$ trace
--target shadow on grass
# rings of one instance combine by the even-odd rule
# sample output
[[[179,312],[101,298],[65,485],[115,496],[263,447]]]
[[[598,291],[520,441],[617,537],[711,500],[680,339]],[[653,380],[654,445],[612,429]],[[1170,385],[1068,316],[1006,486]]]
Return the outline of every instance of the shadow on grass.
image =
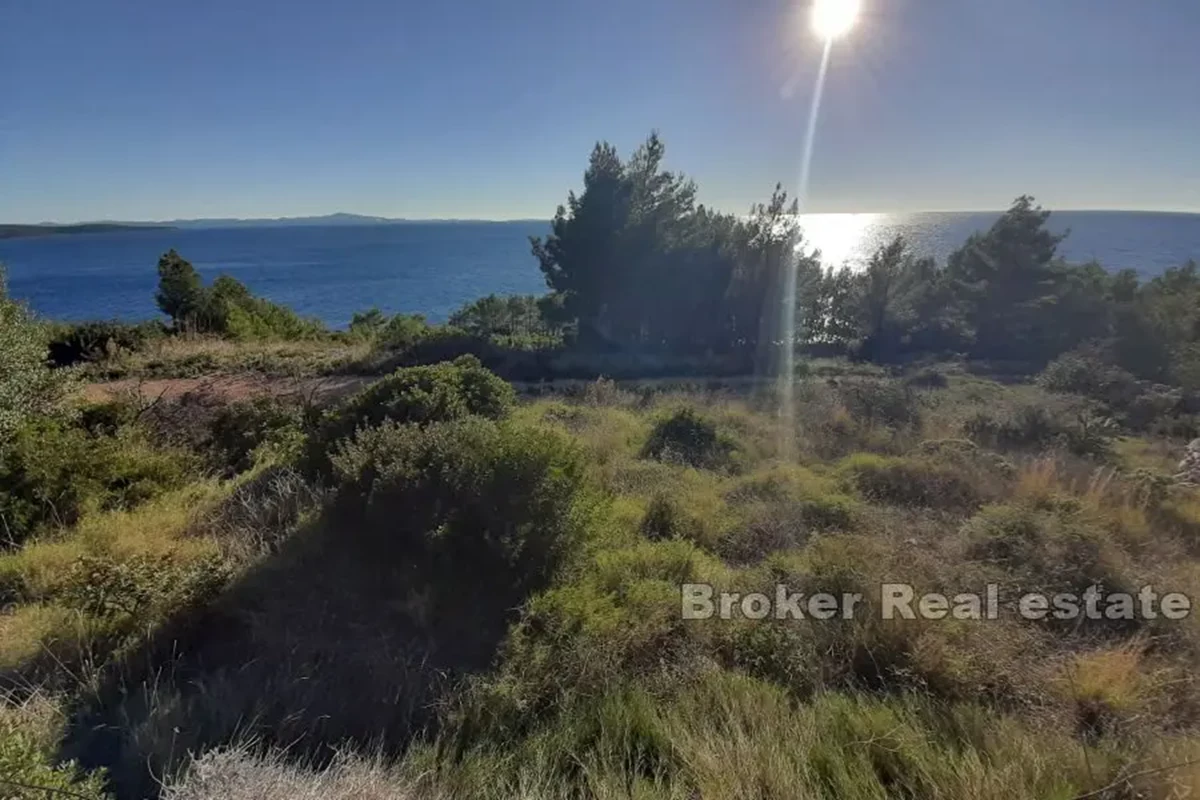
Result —
[[[400,544],[357,534],[350,522],[328,515],[287,540],[279,551],[236,580],[210,606],[170,620],[120,659],[73,716],[60,754],[88,768],[106,767],[119,797],[155,796],[163,779],[193,755],[222,744],[250,740],[320,764],[333,756],[337,747],[351,745],[391,753],[401,753],[416,734],[433,731],[438,700],[462,676],[490,665],[512,609],[489,604],[466,574],[455,602],[432,605],[430,588],[417,559],[408,557]]]

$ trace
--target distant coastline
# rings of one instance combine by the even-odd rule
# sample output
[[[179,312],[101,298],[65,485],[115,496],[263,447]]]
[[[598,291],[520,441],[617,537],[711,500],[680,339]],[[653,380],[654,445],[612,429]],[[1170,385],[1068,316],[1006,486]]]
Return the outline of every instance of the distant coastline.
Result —
[[[39,237],[67,234],[103,233],[142,230],[213,230],[247,228],[290,228],[458,225],[505,225],[550,222],[535,218],[499,219],[473,218],[411,218],[372,216],[341,212],[326,215],[264,218],[185,218],[153,221],[107,220],[71,223],[0,223],[0,239]],[[959,211],[927,210],[903,212],[869,211],[843,212],[811,212],[801,215],[809,220],[844,218],[895,218],[917,220],[926,217],[970,217],[999,216],[1003,209]],[[1170,211],[1094,209],[1066,209],[1053,212],[1058,219],[1074,215],[1089,215],[1200,218],[1200,211]]]
[[[483,223],[502,224],[542,221],[529,219],[505,220],[470,219],[411,219],[368,216],[340,212],[321,216],[262,218],[213,218],[177,219],[158,221],[132,221],[110,220],[74,223],[0,223],[0,239],[5,239],[80,233],[100,233],[147,229],[166,230],[256,228],[301,227],[362,227],[367,226]]]
[[[60,225],[56,224],[0,224],[0,239],[7,239],[78,234],[107,233],[137,230],[172,230],[174,226],[163,224],[86,223],[85,223]]]

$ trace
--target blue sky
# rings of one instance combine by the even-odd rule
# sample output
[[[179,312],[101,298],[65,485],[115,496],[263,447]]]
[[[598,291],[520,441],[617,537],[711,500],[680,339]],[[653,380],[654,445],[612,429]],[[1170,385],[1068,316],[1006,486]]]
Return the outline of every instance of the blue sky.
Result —
[[[735,212],[769,196],[775,181],[795,184],[820,45],[806,28],[806,0],[455,0],[418,3],[401,0],[204,0],[0,0],[0,222],[319,214],[337,211],[412,217],[545,218],[577,186],[593,141],[607,138],[626,152],[656,128],[668,145],[668,163],[697,179],[704,202]],[[1192,0],[865,0],[862,26],[836,45],[817,137],[808,211],[995,210],[1026,191],[1051,208],[1200,209],[1200,4]]]

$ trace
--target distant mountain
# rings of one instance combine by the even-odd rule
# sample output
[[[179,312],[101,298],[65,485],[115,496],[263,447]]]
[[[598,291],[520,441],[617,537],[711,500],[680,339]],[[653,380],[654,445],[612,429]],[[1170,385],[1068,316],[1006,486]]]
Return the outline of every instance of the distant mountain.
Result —
[[[341,212],[318,216],[243,219],[239,218],[212,218],[171,220],[162,224],[180,228],[274,227],[303,226],[366,226],[373,225],[478,223],[498,222],[494,220],[474,219],[470,218],[420,219],[394,218],[362,215]],[[504,220],[499,222],[525,222],[542,220]]]
[[[389,224],[402,223],[407,220],[373,216],[368,216],[346,213],[334,213],[329,215],[317,216],[246,219],[234,218],[212,218],[171,220],[164,224],[180,228],[272,227],[324,225],[329,226],[343,226]]]
[[[166,223],[123,223],[99,222],[100,223],[58,224],[49,223],[33,224],[0,224],[0,239],[35,237],[58,235],[104,233],[133,230],[152,229],[171,229],[173,225]]]
[[[0,238],[12,238],[20,236],[39,236],[66,233],[85,233],[143,229],[189,229],[324,226],[354,226],[478,223],[499,222],[493,220],[471,219],[409,219],[362,215],[341,212],[320,216],[265,218],[214,218],[180,219],[157,222],[107,220],[67,224],[48,223],[32,224],[0,224]],[[540,222],[543,220],[506,220],[503,222]]]

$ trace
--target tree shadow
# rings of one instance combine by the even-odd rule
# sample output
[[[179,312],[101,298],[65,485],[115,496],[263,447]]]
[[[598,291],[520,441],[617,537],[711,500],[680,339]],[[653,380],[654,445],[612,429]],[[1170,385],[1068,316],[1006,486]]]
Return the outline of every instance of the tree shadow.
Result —
[[[513,613],[513,603],[486,597],[486,577],[465,574],[452,592],[431,585],[420,558],[406,550],[401,538],[360,535],[353,518],[329,514],[291,536],[275,553],[238,578],[208,606],[179,614],[118,660],[72,717],[60,754],[86,768],[106,767],[118,797],[154,797],[162,779],[195,754],[234,741],[285,749],[293,757],[321,764],[339,747],[360,747],[391,754],[402,753],[417,735],[434,733],[439,701],[463,676],[489,667]]]

